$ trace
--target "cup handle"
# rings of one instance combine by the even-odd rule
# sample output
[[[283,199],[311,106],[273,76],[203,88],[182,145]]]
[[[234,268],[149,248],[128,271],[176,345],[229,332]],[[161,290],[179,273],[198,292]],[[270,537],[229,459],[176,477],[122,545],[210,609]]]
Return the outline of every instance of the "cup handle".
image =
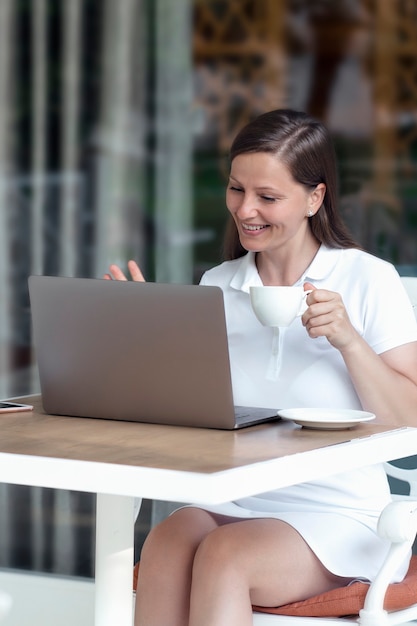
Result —
[[[301,309],[300,310],[297,314],[297,316],[301,316],[305,311],[308,308],[306,304],[306,297],[314,290],[310,289],[305,291],[304,292],[302,299]]]

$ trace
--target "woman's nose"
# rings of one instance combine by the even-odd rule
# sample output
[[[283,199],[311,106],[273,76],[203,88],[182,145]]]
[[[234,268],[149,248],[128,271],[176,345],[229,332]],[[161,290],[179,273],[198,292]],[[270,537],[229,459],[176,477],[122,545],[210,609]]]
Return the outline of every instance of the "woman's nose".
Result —
[[[239,218],[246,218],[255,216],[257,213],[257,211],[255,203],[252,199],[247,196],[245,196],[242,200],[236,212]]]

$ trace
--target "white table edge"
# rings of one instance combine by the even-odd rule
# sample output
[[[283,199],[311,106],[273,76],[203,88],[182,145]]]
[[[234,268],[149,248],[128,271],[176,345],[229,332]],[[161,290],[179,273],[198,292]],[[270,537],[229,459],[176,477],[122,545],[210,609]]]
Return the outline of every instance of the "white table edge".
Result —
[[[0,452],[0,482],[6,483],[113,495],[205,504],[217,504],[256,494],[262,491],[280,488],[363,466],[417,454],[417,428],[401,427],[396,429],[311,450],[215,472],[198,472],[107,463],[39,456],[31,456]]]

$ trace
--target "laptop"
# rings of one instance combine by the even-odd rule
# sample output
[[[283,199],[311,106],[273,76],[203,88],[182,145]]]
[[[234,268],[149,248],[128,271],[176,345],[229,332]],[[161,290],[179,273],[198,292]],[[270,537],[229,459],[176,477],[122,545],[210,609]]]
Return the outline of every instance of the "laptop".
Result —
[[[276,408],[234,407],[222,290],[214,286],[207,286],[109,281],[100,279],[40,276],[30,276],[29,287],[34,345],[37,361],[44,410],[49,414],[230,430],[278,418]]]

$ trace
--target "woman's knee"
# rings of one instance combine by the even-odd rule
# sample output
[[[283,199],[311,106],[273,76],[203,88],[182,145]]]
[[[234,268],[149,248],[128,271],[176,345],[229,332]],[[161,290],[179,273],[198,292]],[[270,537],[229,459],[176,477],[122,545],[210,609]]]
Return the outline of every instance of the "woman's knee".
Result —
[[[195,551],[201,541],[212,529],[216,527],[216,524],[209,514],[202,510],[187,507],[176,511],[153,528],[149,532],[142,549],[141,560],[146,557],[150,552],[153,558],[156,552],[166,556],[173,552],[180,552],[189,550]]]
[[[203,571],[205,576],[210,573],[215,577],[217,576],[222,577],[227,576],[229,572],[235,572],[240,570],[239,562],[242,546],[236,546],[232,525],[228,525],[218,527],[210,532],[206,536],[200,543],[195,554],[193,568],[193,575],[200,575]]]

